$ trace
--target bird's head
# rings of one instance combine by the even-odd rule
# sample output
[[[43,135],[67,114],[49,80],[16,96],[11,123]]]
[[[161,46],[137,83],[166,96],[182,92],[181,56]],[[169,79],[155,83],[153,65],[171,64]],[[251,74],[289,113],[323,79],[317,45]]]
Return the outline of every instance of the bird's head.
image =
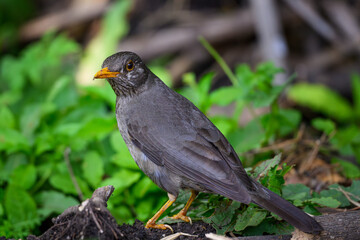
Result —
[[[138,89],[144,84],[148,77],[149,70],[146,66],[142,61],[139,56],[134,53],[130,52],[119,52],[106,58],[102,65],[102,69],[95,74],[94,79],[107,79],[114,91],[117,96],[125,96],[135,94]]]

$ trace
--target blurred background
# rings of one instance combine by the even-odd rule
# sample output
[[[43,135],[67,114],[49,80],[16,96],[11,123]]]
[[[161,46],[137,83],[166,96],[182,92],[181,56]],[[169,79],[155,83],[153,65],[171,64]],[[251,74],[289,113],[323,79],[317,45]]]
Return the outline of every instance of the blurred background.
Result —
[[[0,236],[25,236],[29,233],[39,234],[49,226],[51,217],[89,197],[94,189],[100,186],[111,184],[116,188],[108,207],[120,223],[132,223],[135,219],[146,220],[166,201],[167,196],[139,170],[129,154],[117,129],[114,111],[115,95],[105,81],[93,81],[93,77],[106,57],[118,51],[135,51],[163,81],[193,101],[221,130],[233,145],[246,167],[252,167],[277,153],[283,153],[283,162],[297,165],[285,177],[286,183],[302,183],[318,192],[331,184],[351,184],[351,180],[360,178],[360,77],[360,2],[352,0],[291,1],[233,0],[156,0],[152,1],[142,0],[2,0],[0,4],[0,177]]]

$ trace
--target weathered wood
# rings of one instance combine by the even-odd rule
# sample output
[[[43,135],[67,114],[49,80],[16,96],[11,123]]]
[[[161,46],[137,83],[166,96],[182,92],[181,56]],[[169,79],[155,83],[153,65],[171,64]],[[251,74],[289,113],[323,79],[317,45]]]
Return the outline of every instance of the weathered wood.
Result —
[[[360,239],[360,211],[349,211],[347,212],[337,213],[328,215],[316,216],[315,219],[323,226],[324,230],[321,234],[315,235],[307,234],[298,230],[295,230],[292,235],[285,235],[265,236],[243,237],[237,238],[237,240],[282,240],[286,239],[297,240],[303,240],[307,239],[312,240],[321,240],[334,239],[339,240]]]

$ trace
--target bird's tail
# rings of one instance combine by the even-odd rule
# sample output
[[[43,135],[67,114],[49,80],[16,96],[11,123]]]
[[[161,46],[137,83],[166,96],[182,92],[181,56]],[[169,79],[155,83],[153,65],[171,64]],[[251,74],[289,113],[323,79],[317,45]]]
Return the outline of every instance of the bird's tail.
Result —
[[[264,187],[260,184],[254,181],[257,188],[256,193],[250,193],[252,198],[252,202],[276,214],[289,223],[303,232],[315,234],[320,233],[323,229],[321,225],[317,221],[307,214],[276,194],[268,189]]]

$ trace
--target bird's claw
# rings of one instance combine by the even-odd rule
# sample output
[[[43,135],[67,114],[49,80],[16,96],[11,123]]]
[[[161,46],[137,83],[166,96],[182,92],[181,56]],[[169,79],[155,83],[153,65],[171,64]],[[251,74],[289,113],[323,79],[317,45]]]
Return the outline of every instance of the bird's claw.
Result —
[[[166,224],[157,224],[152,222],[148,222],[145,226],[145,228],[149,228],[160,229],[164,230],[168,229],[171,230],[172,233],[174,233],[174,232],[171,226],[170,226]]]
[[[185,215],[180,212],[179,213],[169,218],[177,220],[181,220],[185,222],[190,222],[188,223],[192,224],[192,222],[191,218]]]

